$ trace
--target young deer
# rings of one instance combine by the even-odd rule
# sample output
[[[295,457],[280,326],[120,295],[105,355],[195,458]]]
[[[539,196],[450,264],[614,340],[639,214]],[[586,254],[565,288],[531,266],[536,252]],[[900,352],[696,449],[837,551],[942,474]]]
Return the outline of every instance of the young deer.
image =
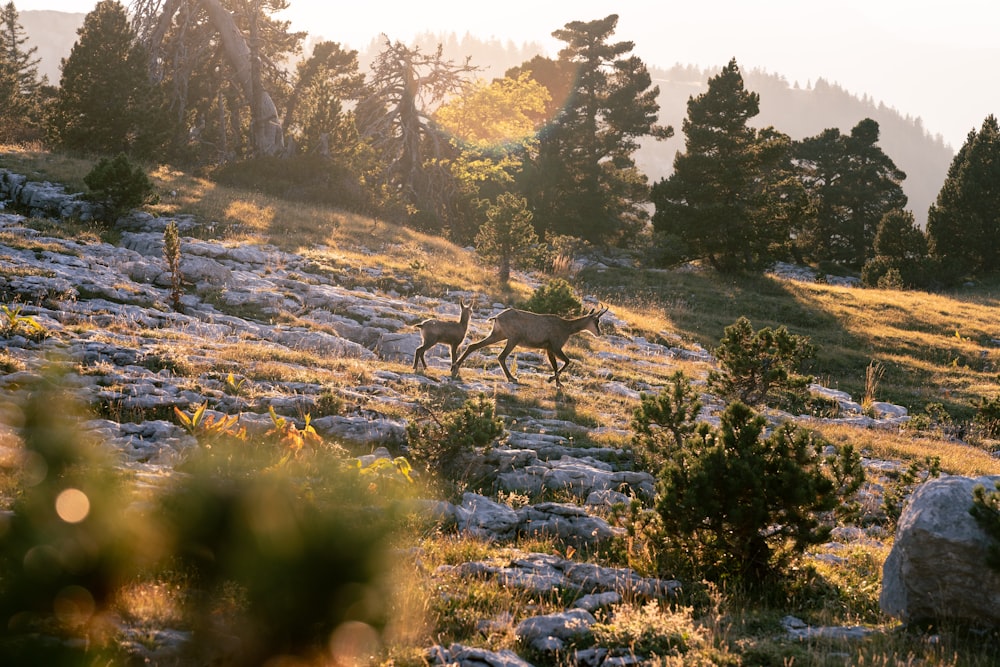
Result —
[[[456,375],[461,365],[470,353],[492,344],[506,340],[506,345],[497,357],[509,382],[518,382],[508,369],[506,359],[516,346],[545,350],[554,373],[547,381],[555,382],[556,387],[561,387],[560,375],[571,362],[562,349],[571,334],[587,331],[595,335],[600,336],[599,320],[609,309],[605,307],[597,311],[592,310],[580,317],[569,319],[550,314],[539,314],[516,309],[507,309],[489,319],[494,324],[491,333],[483,340],[470,344],[458,360],[452,364],[452,374]],[[558,367],[557,359],[563,361],[562,368]]]
[[[428,368],[423,354],[437,343],[449,344],[451,352],[451,361],[454,365],[459,347],[464,340],[468,330],[474,300],[466,304],[463,299],[460,303],[461,313],[459,322],[431,319],[426,320],[416,325],[421,330],[422,343],[415,351],[413,365],[414,371],[418,370],[418,365],[422,362],[424,369]]]

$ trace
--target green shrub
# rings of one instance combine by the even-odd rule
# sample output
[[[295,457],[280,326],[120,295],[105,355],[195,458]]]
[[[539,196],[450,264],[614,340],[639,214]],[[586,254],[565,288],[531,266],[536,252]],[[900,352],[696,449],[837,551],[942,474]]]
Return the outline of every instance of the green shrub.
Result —
[[[877,281],[877,287],[881,289],[894,290],[903,290],[905,286],[899,269],[892,267],[887,270]]]
[[[637,464],[640,468],[654,472],[660,471],[673,452],[682,448],[687,438],[694,434],[697,420],[702,404],[686,376],[678,370],[668,380],[670,385],[655,396],[642,393],[640,406],[635,410],[631,425],[633,432],[632,442]]]
[[[771,405],[779,398],[786,402],[807,402],[808,386],[813,377],[799,374],[799,369],[805,361],[815,356],[815,350],[807,337],[791,334],[783,326],[776,329],[765,327],[755,333],[747,317],[740,317],[735,323],[725,328],[721,344],[714,352],[722,370],[709,372],[708,386],[723,398],[742,402],[752,406]]]
[[[59,388],[56,377],[41,380],[21,407],[20,434],[24,444],[18,476],[20,489],[10,515],[0,518],[0,638],[0,664],[110,664],[95,657],[110,649],[106,633],[101,632],[102,621],[112,611],[118,586],[134,573],[133,540],[129,532],[128,503],[122,476],[113,469],[105,448],[82,437],[77,418],[82,413],[73,396]],[[85,653],[93,660],[84,661]]]
[[[158,201],[152,182],[140,166],[132,164],[124,153],[119,153],[114,159],[102,158],[98,163],[84,178],[85,183],[91,191],[90,198],[103,206],[102,220],[109,225],[133,208]]]
[[[995,439],[1000,437],[1000,397],[995,397],[991,399],[983,399],[976,402],[976,412],[973,418],[973,424],[982,436]]]
[[[782,572],[790,555],[802,553],[810,545],[826,540],[831,528],[820,524],[819,514],[836,510],[843,500],[857,490],[865,477],[858,454],[848,445],[827,456],[822,452],[833,445],[815,434],[786,422],[764,438],[766,420],[741,402],[730,404],[722,415],[719,429],[703,422],[668,459],[660,476],[660,493],[657,507],[665,532],[675,550],[687,554],[696,573],[711,581],[729,580],[755,586]]]
[[[193,647],[196,654],[210,655],[230,637],[240,637],[239,647],[224,662],[234,665],[261,665],[273,660],[297,658],[338,664],[354,662],[337,644],[338,628],[364,629],[360,636],[376,641],[388,619],[388,591],[381,586],[395,514],[386,485],[371,486],[372,479],[346,467],[333,450],[314,450],[308,459],[289,459],[283,466],[272,463],[280,451],[224,443],[200,450],[185,467],[187,473],[160,502],[155,529],[158,540],[169,547],[153,555],[188,574],[191,585],[185,596],[185,611],[195,627]],[[234,600],[225,610],[226,599]]]
[[[524,305],[524,309],[535,313],[552,314],[563,316],[574,316],[580,314],[582,307],[581,301],[574,295],[572,287],[565,279],[556,278],[537,288],[532,295]]]
[[[466,400],[462,407],[439,418],[431,413],[429,418],[422,421],[411,421],[407,427],[409,449],[414,463],[420,463],[430,475],[445,483],[464,480],[467,462],[475,447],[484,447],[500,437],[504,432],[503,421],[495,413],[495,403],[480,393],[476,398]]]
[[[994,491],[987,491],[983,485],[975,485],[973,493],[973,504],[969,511],[983,530],[988,534],[992,541],[988,549],[986,562],[992,569],[1000,571],[1000,482],[996,482]]]

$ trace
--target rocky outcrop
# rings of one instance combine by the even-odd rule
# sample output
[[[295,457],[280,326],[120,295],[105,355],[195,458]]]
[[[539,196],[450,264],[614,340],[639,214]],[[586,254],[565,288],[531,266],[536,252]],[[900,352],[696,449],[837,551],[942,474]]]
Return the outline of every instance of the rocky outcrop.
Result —
[[[949,620],[973,625],[1000,628],[1000,574],[986,565],[986,555],[992,541],[968,512],[973,503],[973,489],[977,484],[993,491],[997,476],[975,478],[943,476],[924,483],[912,494],[899,520],[895,542],[884,565],[880,603],[883,612],[906,622]]]
[[[0,201],[5,202],[33,216],[64,218],[75,218],[85,221],[95,219],[95,205],[85,200],[80,193],[67,193],[64,186],[47,182],[29,181],[26,176],[13,173],[5,169],[0,169]]]
[[[682,587],[679,581],[642,577],[629,568],[604,567],[590,563],[581,563],[558,556],[538,553],[521,553],[505,561],[477,561],[454,566],[443,566],[438,570],[437,575],[454,574],[459,576],[497,579],[506,586],[539,593],[559,591],[584,595],[596,595],[612,593],[633,599],[669,598]]]
[[[351,283],[350,274],[379,277],[383,269],[370,265],[350,271],[333,271],[306,257],[265,245],[214,240],[214,223],[181,216],[170,218],[132,212],[115,223],[120,244],[44,235],[15,210],[43,217],[89,219],[95,212],[80,195],[0,170],[0,200],[10,204],[0,217],[0,302],[17,305],[47,332],[39,339],[21,335],[0,336],[0,349],[14,369],[0,375],[0,389],[12,394],[36,381],[50,358],[62,358],[67,381],[97,417],[81,427],[118,454],[121,462],[142,484],[159,485],[198,442],[170,417],[205,402],[213,419],[234,414],[251,435],[273,428],[269,409],[301,426],[306,414],[319,435],[355,449],[362,467],[406,450],[407,414],[423,414],[412,388],[451,382],[457,391],[493,393],[501,376],[494,363],[479,382],[468,384],[434,376],[449,369],[448,351],[443,345],[429,352],[430,373],[407,373],[420,338],[413,325],[432,314],[451,316],[455,298],[488,300],[481,295],[455,292],[444,300],[377,290]],[[621,533],[609,520],[615,509],[637,501],[649,506],[655,495],[654,475],[631,469],[629,451],[619,447],[584,446],[609,435],[614,442],[626,442],[628,414],[600,414],[598,428],[559,418],[557,411],[532,408],[508,426],[506,438],[472,454],[479,493],[466,493],[458,505],[441,500],[414,500],[414,511],[443,529],[497,542],[513,542],[524,536],[549,536],[567,553],[593,553]],[[622,665],[642,658],[597,647],[575,650],[571,659],[562,651],[587,640],[590,623],[624,601],[672,598],[681,582],[642,577],[627,568],[608,568],[551,555],[522,553],[504,562],[470,562],[440,569],[436,576],[483,577],[533,593],[558,591],[570,601],[565,611],[502,621],[524,647],[583,665]],[[599,361],[657,368],[673,359],[712,363],[709,352],[628,336],[629,324],[608,314],[608,349],[595,352],[594,376],[602,392],[631,401],[661,389],[638,380],[617,380]],[[428,649],[429,663],[503,667],[529,664],[511,650],[493,651],[455,644]],[[140,635],[125,629],[132,653],[149,662],[168,660],[189,638],[170,629]],[[180,230],[184,293],[179,311],[170,305],[171,275],[163,257],[163,230],[172,221]],[[333,387],[308,370],[309,354],[335,358],[363,371]],[[889,406],[872,416],[856,414],[849,396],[837,395],[845,414],[896,425],[906,417]],[[281,363],[298,381],[269,380],[270,372],[255,373],[257,364]],[[518,365],[548,373],[544,354],[526,352],[518,356]],[[473,319],[474,330],[507,305],[498,303],[483,307]],[[251,351],[234,363],[219,352],[234,346]],[[705,407],[702,417],[714,420],[715,404]],[[407,371],[393,371],[392,362],[405,363]]]

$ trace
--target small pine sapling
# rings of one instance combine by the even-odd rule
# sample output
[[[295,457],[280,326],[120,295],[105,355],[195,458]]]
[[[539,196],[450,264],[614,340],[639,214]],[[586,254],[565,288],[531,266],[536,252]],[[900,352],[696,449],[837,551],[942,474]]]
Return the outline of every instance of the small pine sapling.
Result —
[[[163,253],[171,275],[171,290],[170,297],[174,310],[180,311],[181,303],[183,277],[180,269],[181,251],[178,229],[175,221],[170,221],[164,230],[164,242]]]

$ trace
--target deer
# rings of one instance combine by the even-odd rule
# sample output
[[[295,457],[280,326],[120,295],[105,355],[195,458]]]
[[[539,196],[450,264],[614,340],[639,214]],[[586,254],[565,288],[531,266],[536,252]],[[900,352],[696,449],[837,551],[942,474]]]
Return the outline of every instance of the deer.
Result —
[[[416,325],[421,331],[422,344],[415,351],[413,363],[414,371],[417,371],[420,363],[427,369],[424,353],[435,345],[440,343],[449,345],[451,353],[450,360],[454,364],[460,346],[464,340],[468,331],[471,313],[475,300],[471,300],[467,305],[463,298],[460,303],[461,312],[459,321],[446,321],[438,319],[427,319]]]
[[[554,374],[546,380],[555,383],[556,388],[561,388],[560,375],[571,362],[562,349],[571,335],[585,331],[600,337],[599,319],[609,310],[606,306],[598,310],[592,309],[582,316],[574,318],[566,318],[552,314],[540,314],[512,308],[507,309],[488,319],[492,324],[492,331],[486,338],[470,344],[457,361],[453,362],[451,371],[453,376],[457,375],[462,364],[471,353],[482,348],[506,340],[506,345],[497,357],[504,373],[510,382],[517,383],[517,379],[510,373],[505,360],[517,346],[545,350]],[[562,368],[558,366],[557,359],[563,362]]]

